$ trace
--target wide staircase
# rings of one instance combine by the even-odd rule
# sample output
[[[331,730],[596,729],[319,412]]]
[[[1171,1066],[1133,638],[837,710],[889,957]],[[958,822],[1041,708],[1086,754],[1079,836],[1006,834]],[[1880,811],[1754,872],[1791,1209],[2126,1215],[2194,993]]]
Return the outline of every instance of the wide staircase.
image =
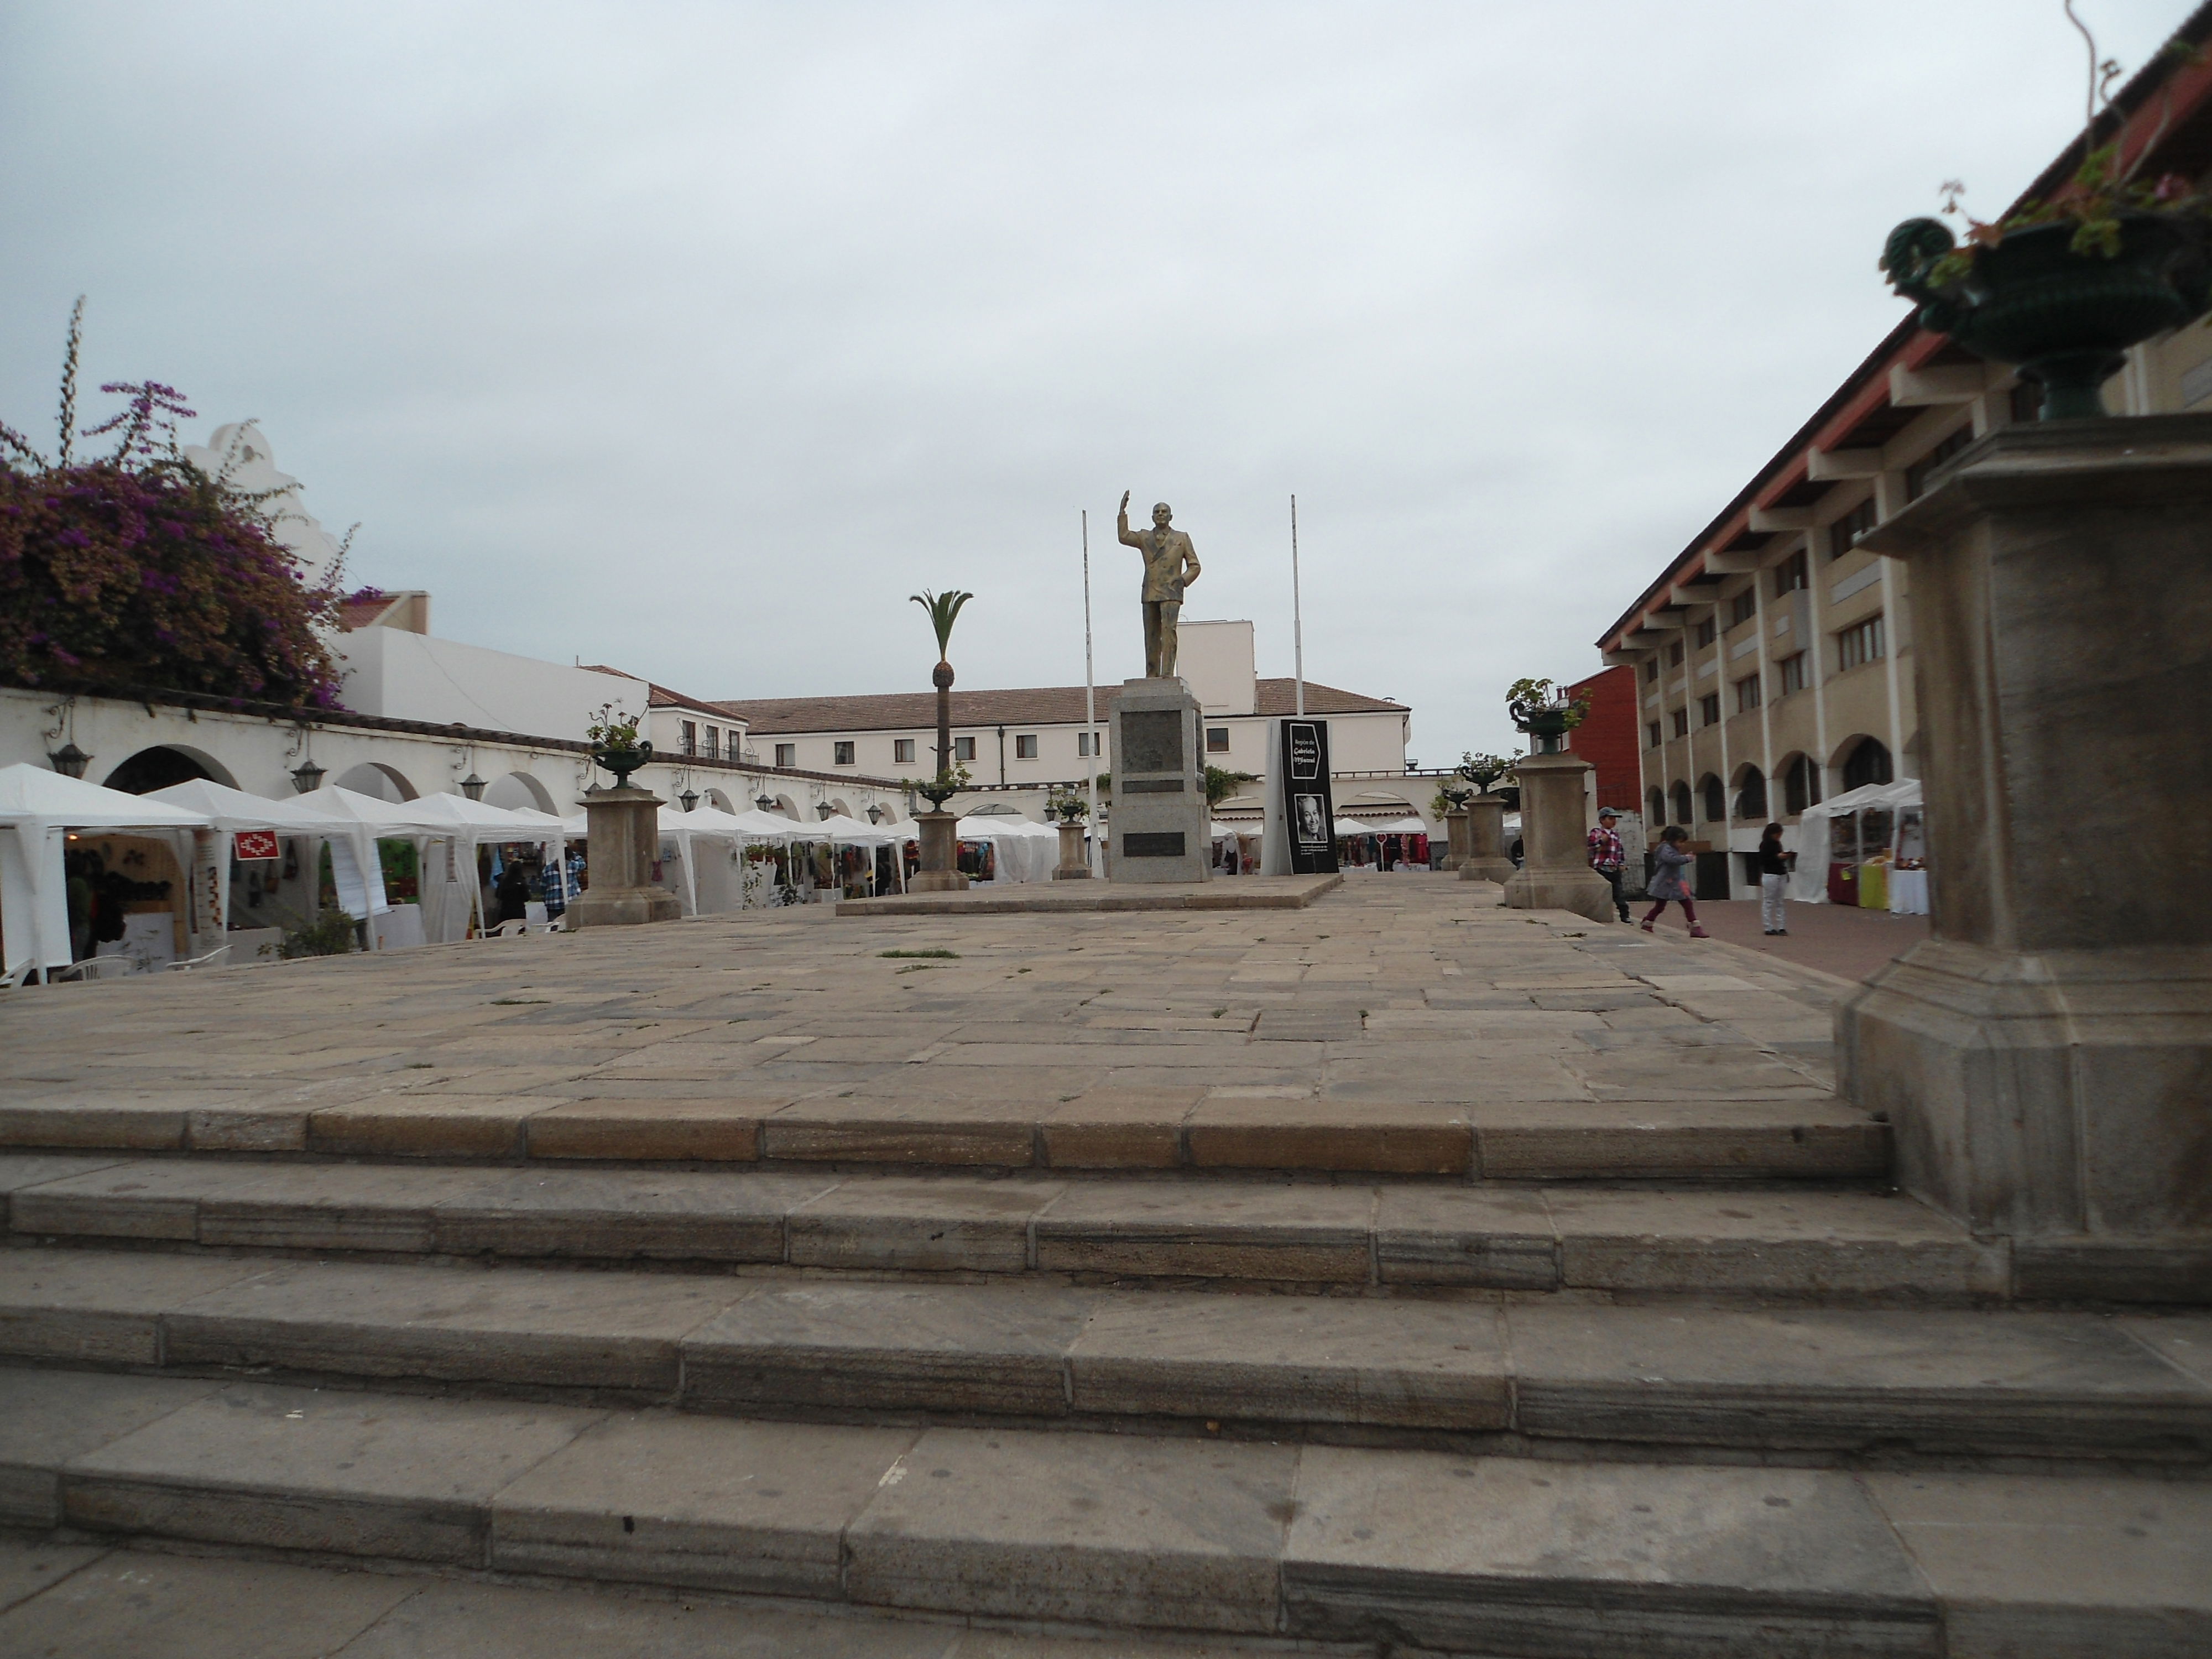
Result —
[[[82,1534],[625,1586],[658,1586],[1097,1636],[1121,1653],[1303,1641],[1353,1654],[1694,1656],[2203,1655],[2212,1650],[2212,1316],[2169,1307],[2093,1305],[1887,1187],[1887,1131],[1829,1098],[1514,1112],[1505,1067],[1496,1114],[1253,1097],[1207,1116],[1168,1091],[917,1110],[839,1097],[793,1117],[684,1091],[502,1116],[497,1095],[440,1117],[387,1099],[233,1119],[185,1103],[12,1118],[0,1168],[9,1242],[0,1267],[0,1522]]]

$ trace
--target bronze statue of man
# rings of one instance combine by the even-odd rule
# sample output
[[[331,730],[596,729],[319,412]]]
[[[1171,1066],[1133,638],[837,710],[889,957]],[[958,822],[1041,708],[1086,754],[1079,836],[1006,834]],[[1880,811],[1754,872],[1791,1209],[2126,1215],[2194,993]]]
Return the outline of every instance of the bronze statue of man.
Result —
[[[1200,575],[1200,567],[1188,534],[1171,527],[1171,508],[1164,501],[1154,506],[1151,529],[1132,532],[1127,510],[1132,493],[1125,491],[1117,516],[1118,540],[1139,550],[1146,565],[1142,592],[1147,678],[1174,678],[1176,672],[1179,613],[1184,590]]]

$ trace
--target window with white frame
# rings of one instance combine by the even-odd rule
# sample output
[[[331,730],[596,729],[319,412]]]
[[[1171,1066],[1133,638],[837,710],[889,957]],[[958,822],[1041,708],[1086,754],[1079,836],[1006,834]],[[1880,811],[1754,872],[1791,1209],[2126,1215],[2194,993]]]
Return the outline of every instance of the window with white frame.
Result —
[[[787,769],[796,767],[796,743],[779,743],[775,745],[775,766]]]
[[[916,755],[916,740],[910,738],[896,738],[893,743],[895,764],[911,764],[915,763]]]
[[[1014,752],[1016,759],[1033,760],[1038,758],[1039,748],[1039,739],[1036,734],[1018,734],[1014,740],[1015,746]]]
[[[833,763],[841,766],[850,766],[855,764],[855,744],[854,740],[834,740],[833,744]]]

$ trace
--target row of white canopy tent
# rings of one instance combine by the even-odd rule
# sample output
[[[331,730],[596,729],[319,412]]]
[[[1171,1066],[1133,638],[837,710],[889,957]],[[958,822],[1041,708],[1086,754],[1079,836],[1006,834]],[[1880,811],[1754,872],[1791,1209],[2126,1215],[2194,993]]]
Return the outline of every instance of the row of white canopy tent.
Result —
[[[477,849],[483,845],[538,844],[549,866],[558,866],[565,842],[586,838],[588,817],[495,807],[456,794],[435,794],[396,803],[333,786],[282,799],[256,796],[205,779],[188,781],[143,796],[115,791],[24,763],[0,769],[0,969],[10,974],[28,964],[44,971],[70,966],[72,954],[67,906],[66,836],[73,830],[162,835],[173,843],[179,870],[193,870],[193,833],[270,832],[281,837],[311,836],[328,845],[341,908],[368,923],[372,949],[377,939],[376,918],[390,910],[375,843],[387,838],[453,844],[471,915],[482,927],[481,886],[475,878]],[[732,814],[706,805],[689,812],[662,807],[659,830],[681,848],[687,910],[698,910],[696,843],[900,847],[920,836],[912,819],[876,826],[840,814],[811,823],[753,810]],[[1055,829],[1012,816],[986,815],[959,819],[958,839],[993,843],[1001,882],[1048,881],[1058,858]],[[213,859],[216,889],[210,908],[216,918],[228,917],[230,856]],[[893,859],[903,885],[904,860]]]
[[[659,814],[660,834],[677,844],[684,877],[686,908],[693,914],[699,908],[696,846],[700,841],[787,846],[802,844],[896,848],[919,838],[920,826],[912,818],[875,826],[840,813],[811,823],[755,810],[733,814],[704,805],[687,813],[664,805]],[[992,842],[1001,882],[1048,881],[1058,858],[1058,834],[1054,828],[1006,814],[962,817],[955,829],[960,841]],[[567,824],[571,835],[581,836],[586,816],[579,814]],[[893,866],[902,889],[904,884],[904,860],[895,857]]]
[[[332,786],[282,799],[258,797],[201,778],[140,796],[112,790],[26,763],[0,769],[0,956],[9,974],[28,963],[42,972],[70,965],[72,957],[67,908],[65,846],[69,831],[95,830],[165,836],[176,846],[179,870],[195,869],[191,843],[194,832],[270,832],[280,836],[312,836],[329,844],[342,908],[368,922],[374,948],[375,917],[389,909],[375,843],[383,838],[453,843],[474,919],[482,926],[480,888],[475,879],[477,848],[485,843],[538,843],[556,860],[568,829],[551,813],[494,807],[457,794],[440,794],[394,803]],[[215,918],[228,917],[228,848],[214,860],[216,890],[210,908]]]

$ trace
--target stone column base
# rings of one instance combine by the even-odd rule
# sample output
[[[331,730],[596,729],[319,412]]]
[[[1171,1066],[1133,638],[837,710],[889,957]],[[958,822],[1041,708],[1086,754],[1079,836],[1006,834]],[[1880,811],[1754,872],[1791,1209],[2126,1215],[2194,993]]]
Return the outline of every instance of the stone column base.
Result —
[[[1073,821],[1065,821],[1058,826],[1060,842],[1060,863],[1053,872],[1053,879],[1059,880],[1090,878],[1091,873],[1085,859],[1085,825]]]
[[[593,887],[570,902],[565,912],[569,927],[636,925],[676,920],[682,915],[682,903],[676,895],[657,887],[604,889]]]
[[[1613,922],[1618,919],[1610,884],[1587,867],[1581,872],[1543,872],[1522,869],[1504,882],[1504,902],[1508,908],[1566,910],[1599,922]]]
[[[1503,884],[1511,879],[1518,872],[1510,859],[1471,857],[1459,866],[1457,874],[1462,880],[1482,880]]]
[[[968,890],[970,883],[957,869],[957,814],[940,810],[916,814],[921,868],[908,881],[908,892],[937,892]]]
[[[2212,951],[2185,947],[2021,954],[1930,939],[1877,973],[1836,1012],[1839,1092],[1891,1123],[1900,1185],[1982,1236],[2009,1237],[2018,1297],[2212,1301]]]

